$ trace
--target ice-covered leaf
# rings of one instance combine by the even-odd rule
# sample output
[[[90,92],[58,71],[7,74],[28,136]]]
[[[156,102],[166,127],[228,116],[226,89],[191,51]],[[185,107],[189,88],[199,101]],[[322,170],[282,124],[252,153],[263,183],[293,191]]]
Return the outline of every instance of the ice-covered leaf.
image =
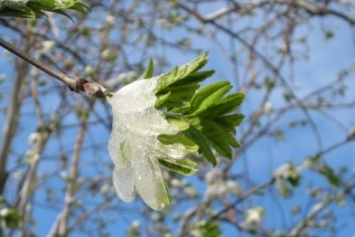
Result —
[[[113,128],[109,144],[109,152],[115,164],[115,168],[113,172],[113,181],[117,194],[125,201],[130,202],[135,198],[135,189],[145,202],[153,209],[160,210],[169,202],[169,195],[159,165],[161,165],[170,170],[185,175],[191,175],[197,171],[197,164],[184,156],[197,151],[215,166],[217,162],[216,153],[231,160],[233,153],[232,148],[240,147],[235,137],[237,127],[241,122],[244,116],[234,112],[242,102],[244,95],[240,93],[230,94],[231,86],[230,82],[226,81],[217,82],[202,88],[199,83],[213,74],[213,70],[199,71],[207,62],[207,54],[203,54],[190,63],[175,68],[169,72],[156,77],[150,78],[153,73],[153,62],[150,60],[148,67],[140,80],[134,82],[124,87],[114,94],[109,101],[113,109]]]
[[[196,166],[198,165],[194,162],[188,159],[173,159],[167,158],[165,159],[161,159],[159,160],[160,164],[164,166],[172,171],[185,175],[190,175],[196,172],[197,172]]]
[[[186,150],[190,153],[193,153],[197,151],[199,147],[191,140],[183,136],[179,135],[172,135],[162,134],[158,136],[158,140],[162,143],[166,145],[171,145],[179,143],[184,145]]]
[[[174,144],[168,141],[162,142],[157,137],[162,134],[171,135],[176,135],[179,129],[175,124],[168,122],[163,112],[154,107],[157,99],[153,92],[157,84],[157,78],[146,80],[138,80],[124,87],[114,94],[110,100],[113,110],[113,127],[111,137],[109,143],[109,151],[115,165],[113,173],[113,180],[116,191],[119,197],[123,200],[129,202],[134,199],[134,188],[146,203],[152,208],[156,210],[161,210],[165,204],[169,203],[169,198],[159,165],[159,159],[182,159],[186,154],[190,152],[183,144],[187,144],[188,140],[184,139]]]

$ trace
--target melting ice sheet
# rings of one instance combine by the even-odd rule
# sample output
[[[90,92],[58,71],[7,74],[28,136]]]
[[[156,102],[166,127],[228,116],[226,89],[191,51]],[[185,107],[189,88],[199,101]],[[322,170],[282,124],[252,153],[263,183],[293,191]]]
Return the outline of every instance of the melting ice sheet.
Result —
[[[109,143],[109,153],[115,165],[113,172],[113,182],[117,195],[123,200],[127,202],[134,200],[135,196],[135,188],[145,203],[155,210],[161,210],[169,201],[168,193],[162,175],[159,165],[158,159],[170,158],[177,159],[183,158],[187,153],[185,148],[182,144],[164,145],[158,141],[157,136],[160,134],[176,134],[178,129],[175,125],[168,123],[162,112],[154,108],[156,100],[154,93],[157,83],[157,77],[150,79],[136,81],[124,87],[114,94],[110,101],[113,111],[113,128]]]

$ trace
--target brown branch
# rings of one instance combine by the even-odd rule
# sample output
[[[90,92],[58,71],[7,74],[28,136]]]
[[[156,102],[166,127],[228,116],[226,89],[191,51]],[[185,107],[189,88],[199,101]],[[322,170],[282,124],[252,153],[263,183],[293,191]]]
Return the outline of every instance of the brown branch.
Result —
[[[211,21],[218,19],[232,12],[249,11],[253,9],[262,7],[266,5],[275,5],[279,4],[283,5],[287,5],[301,9],[305,10],[310,14],[319,16],[332,15],[340,18],[352,25],[355,25],[355,20],[349,16],[339,11],[330,8],[326,6],[318,6],[306,1],[302,0],[268,0],[266,1],[262,1],[254,3],[240,4],[235,3],[233,6],[225,8],[220,9],[213,13],[207,15],[203,17],[199,16],[198,20],[205,23]]]
[[[202,23],[207,24],[207,23],[213,26],[234,38],[237,40],[249,50],[255,54],[271,71],[277,78],[279,78],[282,84],[287,91],[293,95],[294,100],[296,100],[299,104],[306,117],[310,123],[311,128],[315,135],[316,140],[318,144],[318,149],[321,150],[322,148],[322,140],[316,125],[311,116],[307,108],[294,92],[292,88],[284,77],[280,72],[278,67],[277,67],[265,56],[261,53],[238,34],[227,27],[221,24],[220,24],[213,20],[207,20],[201,15],[196,11],[181,3],[177,1],[173,3],[178,7],[184,10],[193,15],[198,20]]]
[[[0,19],[0,24],[12,30],[17,33],[19,33],[21,36],[26,35],[33,35],[34,37],[38,37],[44,40],[54,41],[57,48],[63,49],[64,51],[69,53],[75,59],[77,63],[79,63],[84,66],[88,65],[87,64],[83,58],[79,55],[77,51],[74,50],[69,47],[64,43],[59,41],[53,37],[52,38],[49,34],[33,31],[29,32],[29,31],[20,27],[18,27],[18,24],[12,24],[12,21],[9,21],[4,19]]]
[[[21,216],[20,227],[20,231],[19,236],[23,237],[27,236],[26,230],[26,226],[25,224],[28,217],[28,205],[29,201],[32,196],[33,192],[36,187],[36,175],[37,169],[42,153],[49,138],[49,132],[38,132],[37,140],[33,148],[30,149],[33,151],[32,157],[30,159],[30,167],[27,173],[25,181],[22,187],[20,195],[21,195],[21,202],[19,210]],[[43,113],[39,101],[37,91],[37,79],[32,84],[32,88],[31,92],[34,100],[35,108],[39,123],[37,127],[43,126]]]
[[[79,92],[83,92],[90,96],[101,98],[112,96],[112,94],[107,92],[105,88],[101,85],[95,82],[92,82],[82,78],[78,79],[78,80],[68,76],[65,74],[47,66],[39,61],[33,58],[27,54],[18,49],[14,46],[4,40],[0,38],[0,46],[1,46],[17,56],[21,58],[30,64],[36,67],[42,71],[53,77],[57,79],[69,87],[72,91]]]
[[[14,138],[17,129],[19,116],[20,111],[22,103],[19,99],[21,90],[26,77],[28,73],[28,65],[21,61],[17,62],[17,74],[14,79],[13,87],[11,92],[9,102],[7,108],[3,125],[2,129],[2,133],[0,147],[0,196],[3,195],[8,176],[7,165],[8,160],[12,142]],[[24,45],[24,50],[27,51],[30,49],[32,40],[31,41],[31,37]],[[3,236],[3,232],[2,225],[0,225],[0,236]]]
[[[208,222],[213,221],[219,218],[225,213],[232,209],[239,204],[246,200],[251,196],[260,191],[273,185],[275,181],[275,177],[272,177],[270,180],[260,185],[254,187],[249,190],[244,194],[238,197],[238,199],[230,204],[225,206],[226,207],[213,215],[208,219]],[[180,228],[180,233],[177,235],[180,237],[186,236],[188,233],[188,224],[191,223],[191,219],[198,211],[201,206],[201,205],[198,206],[186,212],[185,216],[183,217],[182,224]]]
[[[72,232],[73,230],[79,226],[89,218],[96,212],[105,209],[107,209],[108,205],[108,202],[118,197],[116,195],[112,195],[99,204],[97,205],[93,208],[92,209],[85,212],[78,218],[74,222],[69,228],[68,226],[68,232]]]
[[[69,173],[69,179],[67,182],[67,186],[64,203],[64,207],[61,213],[59,214],[60,218],[58,219],[60,222],[58,226],[58,232],[60,237],[65,237],[69,235],[68,229],[68,225],[70,214],[70,210],[72,205],[75,200],[75,194],[77,191],[77,182],[79,166],[80,158],[81,153],[84,140],[84,136],[87,130],[87,119],[81,121],[81,123],[74,147],[74,152],[72,161]],[[90,112],[93,108],[94,104],[94,100],[90,100],[88,111]]]
[[[5,119],[2,130],[2,134],[0,148],[0,194],[3,193],[7,178],[7,171],[6,171],[8,155],[11,147],[11,143],[16,131],[19,113],[21,106],[19,99],[19,95],[23,84],[28,73],[28,65],[22,61],[19,61],[17,65],[17,74],[15,78],[10,98],[5,117]],[[30,50],[32,40],[31,38],[25,43],[24,50],[26,52]]]
[[[290,232],[289,236],[303,236],[302,231],[308,226],[310,222],[316,218],[316,216],[330,204],[335,201],[340,197],[344,196],[348,194],[354,189],[355,185],[355,183],[352,183],[341,191],[335,194],[330,197],[326,198],[322,201],[314,205],[312,209],[305,218],[300,221]]]
[[[50,68],[43,64],[39,61],[31,57],[4,40],[0,38],[0,46],[1,46],[17,56],[21,58],[32,65],[45,72],[51,76],[57,79],[65,84],[70,88],[75,91],[78,91],[77,84],[76,80],[54,69]]]

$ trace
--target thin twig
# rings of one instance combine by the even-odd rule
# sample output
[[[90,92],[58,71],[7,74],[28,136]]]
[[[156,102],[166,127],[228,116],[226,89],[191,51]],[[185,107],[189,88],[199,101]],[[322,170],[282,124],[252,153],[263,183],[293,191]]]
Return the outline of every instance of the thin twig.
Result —
[[[9,102],[7,108],[5,118],[2,129],[2,133],[0,147],[0,194],[3,193],[7,178],[7,170],[6,172],[7,165],[8,155],[10,151],[12,141],[16,131],[18,119],[19,112],[22,104],[19,100],[19,95],[23,84],[28,73],[28,66],[23,63],[25,62],[19,61],[17,67],[17,74],[15,78]],[[31,45],[32,39],[30,38],[25,45],[23,50],[28,51]]]
[[[87,119],[83,119],[78,133],[74,147],[73,159],[71,164],[69,178],[67,185],[65,197],[63,210],[60,215],[59,234],[60,236],[64,237],[69,235],[69,229],[68,231],[69,224],[70,210],[75,200],[75,195],[77,191],[77,181],[79,168],[80,156],[84,140],[84,136],[87,130]],[[89,106],[88,111],[91,112],[96,101],[92,100],[89,102]]]
[[[330,197],[326,198],[320,202],[314,205],[313,207],[306,217],[299,222],[290,232],[289,236],[303,236],[302,231],[308,226],[311,221],[315,219],[318,214],[322,211],[330,204],[335,201],[340,197],[344,196],[351,192],[355,186],[354,182],[347,187],[339,192]]]
[[[75,91],[78,91],[76,80],[76,79],[70,77],[65,74],[58,71],[52,68],[48,67],[39,61],[31,57],[4,40],[0,38],[0,46],[1,46],[24,60],[32,65],[45,72],[51,76],[57,79],[65,84],[70,88]]]
[[[291,93],[296,101],[297,102],[307,118],[310,124],[310,126],[313,131],[315,135],[318,147],[318,150],[322,150],[323,147],[322,140],[317,127],[310,113],[307,108],[294,92],[292,88],[288,83],[286,79],[281,73],[279,69],[270,62],[269,59],[260,52],[254,47],[250,44],[238,34],[234,32],[230,29],[219,23],[214,20],[207,19],[196,11],[190,8],[184,4],[177,1],[177,2],[173,3],[178,7],[184,10],[193,16],[199,21],[203,24],[209,24],[213,26],[227,34],[233,37],[237,40],[243,45],[257,56],[280,80],[285,89]]]
[[[305,10],[311,15],[321,16],[328,15],[332,15],[340,18],[352,25],[355,25],[355,19],[341,12],[331,8],[327,6],[321,6],[314,4],[308,2],[304,0],[265,0],[267,1],[262,1],[243,4],[235,3],[230,7],[222,8],[215,12],[207,15],[203,18],[199,19],[205,22],[218,19],[232,12],[236,12],[255,9],[260,8],[267,5],[287,5]]]
[[[45,72],[49,75],[57,79],[62,82],[69,87],[72,91],[79,92],[83,92],[90,96],[101,98],[105,100],[113,94],[108,92],[102,85],[95,82],[89,81],[83,78],[75,79],[70,77],[65,74],[47,66],[39,61],[33,58],[27,54],[18,49],[14,46],[4,40],[0,38],[0,45],[11,52],[24,60],[30,64]]]
[[[27,173],[26,178],[20,193],[21,197],[20,214],[21,215],[20,230],[19,236],[23,237],[29,235],[26,232],[26,224],[28,213],[28,205],[30,200],[37,185],[36,182],[36,177],[38,165],[40,161],[42,153],[49,138],[50,133],[44,132],[39,132],[38,135],[37,140],[34,146],[28,150],[33,152],[33,154],[29,166],[29,170]],[[31,92],[34,100],[35,108],[37,115],[39,121],[38,126],[39,127],[44,125],[44,121],[43,114],[41,106],[39,102],[37,88],[37,80],[34,80],[32,86]]]

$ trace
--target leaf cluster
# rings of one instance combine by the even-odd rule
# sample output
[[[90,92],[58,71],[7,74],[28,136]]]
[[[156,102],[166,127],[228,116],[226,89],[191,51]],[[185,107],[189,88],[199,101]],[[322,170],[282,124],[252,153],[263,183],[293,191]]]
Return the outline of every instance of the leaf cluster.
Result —
[[[70,9],[81,13],[85,13],[88,11],[88,7],[79,0],[67,0],[63,1],[51,0],[27,0],[29,1],[23,0],[14,1],[6,0],[0,0],[0,17],[9,17],[32,18],[39,18],[45,16],[45,12],[52,12],[66,16],[72,20],[65,10]]]
[[[232,149],[240,146],[236,138],[236,127],[243,121],[244,115],[235,112],[242,102],[244,97],[244,93],[229,93],[232,87],[229,81],[219,81],[203,87],[199,84],[214,74],[214,70],[199,70],[204,67],[208,60],[207,52],[191,62],[180,67],[176,67],[169,72],[159,77],[157,86],[155,93],[157,100],[155,107],[164,111],[169,122],[175,124],[179,129],[179,133],[172,135],[160,135],[159,140],[165,144],[172,143],[181,143],[191,152],[197,151],[205,157],[210,162],[216,166],[216,156],[214,151],[221,156],[229,159],[233,158]],[[153,72],[152,67],[152,63],[150,63],[144,75],[147,78],[151,77]],[[179,171],[175,166],[172,170]]]
[[[310,168],[324,176],[332,186],[337,187],[339,186],[341,182],[340,178],[335,172],[332,167],[326,164],[321,162],[322,161],[322,157],[320,154],[316,154],[316,155],[308,159],[307,160],[307,164],[308,164]]]

